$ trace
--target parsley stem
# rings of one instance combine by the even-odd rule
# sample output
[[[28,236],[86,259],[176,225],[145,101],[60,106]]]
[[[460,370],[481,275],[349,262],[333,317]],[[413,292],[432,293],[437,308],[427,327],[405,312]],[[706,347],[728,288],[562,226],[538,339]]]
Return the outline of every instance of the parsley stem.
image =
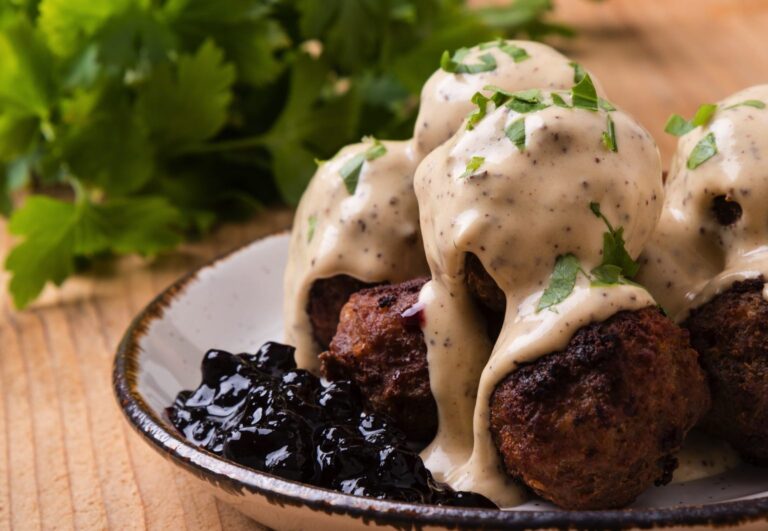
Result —
[[[187,153],[211,153],[244,149],[267,145],[266,135],[256,135],[232,140],[228,140],[200,145],[186,150]]]

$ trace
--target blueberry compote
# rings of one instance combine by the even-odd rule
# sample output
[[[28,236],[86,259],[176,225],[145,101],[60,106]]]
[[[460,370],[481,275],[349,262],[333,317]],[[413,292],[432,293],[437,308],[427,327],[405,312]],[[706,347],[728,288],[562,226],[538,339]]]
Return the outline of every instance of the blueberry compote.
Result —
[[[293,347],[271,342],[262,346],[257,353],[235,355],[219,350],[208,350],[202,361],[202,383],[195,391],[181,391],[167,413],[172,423],[189,441],[214,453],[244,465],[282,477],[352,494],[404,501],[460,506],[497,507],[479,494],[455,491],[435,481],[402,433],[392,425],[386,417],[364,410],[362,397],[349,381],[322,382],[309,372],[295,367]]]

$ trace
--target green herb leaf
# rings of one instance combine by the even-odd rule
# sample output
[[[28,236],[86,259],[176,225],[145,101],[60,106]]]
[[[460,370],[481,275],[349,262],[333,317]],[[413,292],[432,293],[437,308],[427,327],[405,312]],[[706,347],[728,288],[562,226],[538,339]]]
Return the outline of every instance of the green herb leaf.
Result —
[[[471,99],[472,104],[478,105],[476,109],[469,113],[468,117],[467,126],[466,125],[467,130],[472,130],[476,124],[480,122],[485,116],[487,112],[487,104],[491,100],[479,92],[476,92]]]
[[[762,109],[766,108],[766,103],[760,100],[750,99],[752,100],[746,100],[742,102],[726,107],[726,110],[736,108],[742,106],[747,106],[752,107],[758,109]]]
[[[507,107],[521,114],[537,111],[549,107],[549,104],[544,103],[541,91],[537,89],[528,90],[512,93],[508,102],[506,103]]]
[[[694,116],[690,121],[686,121],[683,117],[677,114],[671,115],[665,126],[665,132],[679,137],[684,135],[699,126],[704,126],[709,122],[717,109],[717,104],[702,104],[697,110]]]
[[[467,164],[465,170],[459,177],[459,179],[464,179],[474,175],[477,171],[483,164],[485,162],[485,158],[480,156],[473,156]]]
[[[581,267],[579,261],[574,255],[569,253],[558,257],[555,264],[554,269],[550,277],[549,283],[537,305],[536,311],[538,312],[556,305],[564,301],[573,292],[577,277]]]
[[[595,87],[589,75],[585,73],[583,78],[571,89],[573,106],[579,108],[594,111],[598,111],[598,99]]]
[[[340,169],[339,173],[349,194],[354,195],[358,184],[361,171],[364,162],[371,161],[384,155],[387,153],[386,147],[377,139],[373,139],[373,145],[367,149],[364,153],[359,153],[349,159]]]
[[[605,98],[598,98],[599,100],[599,108],[605,111],[610,112],[616,111],[616,107],[609,101],[604,99]]]
[[[613,152],[617,152],[618,148],[616,138],[615,125],[610,115],[607,115],[607,130],[602,133],[602,140],[605,147],[609,150]]]
[[[604,281],[612,275],[616,271],[610,267],[619,268],[618,276],[630,279],[636,275],[640,267],[639,263],[632,259],[626,249],[626,245],[623,236],[623,227],[615,229],[601,211],[599,203],[593,202],[589,204],[589,206],[594,215],[602,220],[605,224],[608,230],[603,236],[603,256],[602,263],[590,273],[601,279],[600,282],[609,283]]]
[[[683,136],[695,128],[692,123],[686,120],[681,116],[677,114],[672,114],[666,122],[664,131],[674,136]]]
[[[164,199],[147,197],[116,200],[102,204],[83,202],[75,204],[39,196],[32,196],[14,213],[9,226],[11,232],[25,239],[9,253],[5,266],[11,273],[10,290],[17,308],[23,308],[41,292],[46,282],[50,281],[58,285],[74,270],[75,258],[92,256],[109,251],[123,254],[136,252],[148,255],[173,247],[181,242],[181,235],[176,229],[182,221],[179,212]]]
[[[513,122],[505,129],[505,133],[508,139],[517,147],[519,151],[524,151],[526,142],[525,122],[525,118],[521,117]]]
[[[551,95],[553,102],[553,104],[559,107],[566,108],[571,108],[571,106],[566,103],[562,96],[556,93],[552,93]]]
[[[702,164],[707,161],[718,153],[715,136],[711,131],[703,138],[699,141],[692,151],[687,161],[687,168],[691,170],[698,168]]]
[[[349,159],[340,169],[339,173],[349,194],[352,195],[355,193],[359,180],[361,170],[365,160],[365,153],[358,153]]]
[[[314,215],[310,215],[308,218],[307,242],[307,243],[311,243],[315,233],[317,224],[317,217]]]
[[[517,63],[521,62],[530,58],[530,56],[525,49],[511,44],[506,43],[499,46],[500,50],[508,55],[513,58],[514,62]]]
[[[487,53],[483,54],[478,57],[480,63],[470,64],[466,64],[461,62],[470,51],[465,48],[457,51],[452,57],[446,49],[441,58],[441,67],[445,72],[460,74],[473,74],[495,70],[497,66],[496,61],[492,54]]]
[[[574,84],[579,84],[584,78],[587,74],[584,68],[578,63],[574,62],[570,62],[569,65],[573,68],[574,72],[574,76],[573,80]]]

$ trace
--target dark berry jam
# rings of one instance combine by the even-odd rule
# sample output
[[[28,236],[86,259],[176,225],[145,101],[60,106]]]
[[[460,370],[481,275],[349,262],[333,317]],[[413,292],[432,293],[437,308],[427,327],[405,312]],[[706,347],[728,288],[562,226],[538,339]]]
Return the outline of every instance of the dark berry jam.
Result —
[[[285,478],[339,491],[349,494],[404,501],[458,506],[497,508],[491,501],[478,494],[455,491],[435,481],[403,434],[385,416],[363,410],[363,399],[350,381],[323,382],[307,371],[295,367],[293,347],[271,342],[262,346],[257,353],[235,355],[219,350],[208,350],[202,361],[202,382],[196,390],[180,392],[173,405],[166,410],[171,423],[191,442],[215,454],[249,467]]]

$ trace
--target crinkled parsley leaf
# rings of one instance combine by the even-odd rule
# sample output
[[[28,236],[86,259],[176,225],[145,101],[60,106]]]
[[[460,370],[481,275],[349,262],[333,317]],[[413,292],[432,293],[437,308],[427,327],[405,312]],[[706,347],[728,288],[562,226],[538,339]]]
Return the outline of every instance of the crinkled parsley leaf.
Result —
[[[581,269],[580,261],[571,253],[558,256],[552,273],[550,277],[548,286],[545,290],[537,305],[536,311],[539,312],[545,309],[550,308],[564,301],[573,292],[577,277]]]
[[[590,76],[585,73],[583,78],[571,89],[573,107],[594,111],[598,111],[599,102],[596,90]]]
[[[523,48],[508,43],[504,43],[499,46],[500,50],[508,55],[513,59],[515,63],[521,62],[530,58],[530,56],[527,51]]]
[[[471,102],[477,106],[477,108],[469,113],[467,123],[466,130],[471,130],[486,116],[488,103],[492,100],[479,92],[476,92],[471,99]]]
[[[76,257],[88,257],[109,251],[122,254],[133,253],[152,255],[175,246],[181,241],[181,234],[177,229],[181,222],[180,213],[164,199],[155,197],[138,197],[114,200],[100,204],[83,201],[70,203],[42,196],[29,197],[21,208],[14,212],[9,224],[10,231],[24,240],[8,254],[5,265],[12,275],[10,289],[15,305],[21,309],[38,295],[48,281],[58,285],[73,272]]]
[[[687,159],[687,168],[691,170],[698,168],[699,166],[707,161],[718,153],[715,136],[714,133],[710,132],[698,142]]]
[[[578,63],[574,62],[569,62],[569,65],[573,68],[574,72],[573,82],[576,84],[580,83],[586,75],[586,71],[583,66]]]

